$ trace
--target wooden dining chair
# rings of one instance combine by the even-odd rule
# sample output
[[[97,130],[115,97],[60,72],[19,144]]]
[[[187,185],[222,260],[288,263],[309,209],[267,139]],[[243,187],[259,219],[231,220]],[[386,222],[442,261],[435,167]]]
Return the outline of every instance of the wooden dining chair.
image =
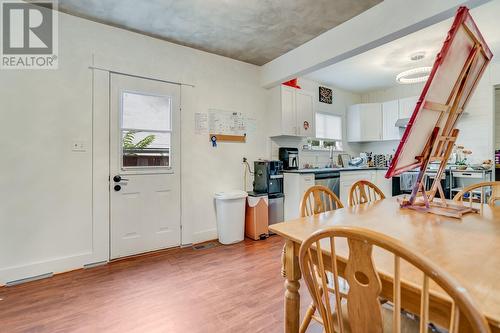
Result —
[[[361,180],[354,183],[350,188],[348,196],[348,204],[350,207],[361,204],[383,199],[385,199],[384,193],[374,184],[366,180]]]
[[[488,323],[464,288],[451,276],[425,257],[412,251],[400,242],[384,234],[362,228],[340,226],[317,231],[305,240],[300,247],[299,256],[300,269],[313,301],[321,316],[326,333],[346,333],[377,333],[388,332],[401,333],[406,316],[401,316],[402,295],[401,290],[401,260],[411,265],[422,273],[419,322],[415,330],[421,333],[428,332],[429,320],[429,288],[431,280],[449,295],[451,299],[449,329],[450,333],[462,332],[461,326],[465,320],[475,333],[490,333]],[[394,274],[392,296],[389,300],[393,307],[392,312],[386,304],[382,306],[379,301],[382,288],[381,280],[373,258],[373,247],[377,247],[393,254]],[[321,291],[328,289],[326,271],[333,272],[334,290],[338,290],[339,270],[350,285],[347,294],[348,302],[342,302],[341,294],[335,293],[333,299]],[[336,245],[345,238],[349,249],[348,258],[337,258]],[[406,327],[405,332],[410,331]],[[318,276],[322,277],[319,281]]]
[[[320,213],[337,209],[343,208],[343,205],[337,196],[327,187],[320,185],[316,185],[311,187],[305,192],[301,201],[300,210],[301,217],[305,217]],[[322,322],[320,318],[316,314],[316,308],[313,302],[311,303],[306,311],[304,318],[299,329],[299,333],[305,333],[312,319],[321,324]]]
[[[494,182],[483,182],[467,186],[454,196],[453,201],[463,202],[464,200],[468,201],[471,207],[473,202],[477,202],[474,198],[474,192],[480,194],[480,198],[479,202],[482,204],[488,203],[486,204],[493,205],[500,204],[500,181]],[[490,195],[489,200],[486,201],[486,189],[490,188]],[[464,198],[467,194],[468,198]]]
[[[311,216],[312,215],[341,208],[343,208],[343,205],[337,196],[328,188],[324,186],[320,185],[316,185],[311,187],[305,192],[301,201],[300,208],[300,213],[301,217]]]

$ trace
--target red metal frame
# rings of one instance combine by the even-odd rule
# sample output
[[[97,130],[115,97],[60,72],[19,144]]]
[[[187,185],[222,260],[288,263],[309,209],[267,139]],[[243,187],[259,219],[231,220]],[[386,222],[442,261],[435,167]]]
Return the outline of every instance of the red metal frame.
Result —
[[[457,12],[454,21],[441,50],[438,54],[435,61],[428,80],[425,85],[404,133],[391,164],[386,174],[386,178],[390,178],[403,172],[422,166],[422,161],[415,160],[415,163],[404,165],[398,165],[404,146],[406,145],[416,119],[421,110],[432,82],[440,66],[447,55],[459,29],[463,26],[469,30],[478,41],[482,48],[483,54],[486,60],[476,78],[474,78],[474,82],[469,93],[463,103],[463,109],[467,104],[469,99],[476,87],[479,80],[493,55],[471,16],[467,7],[460,7]],[[422,150],[427,143],[429,139],[429,137],[426,142],[422,142]]]

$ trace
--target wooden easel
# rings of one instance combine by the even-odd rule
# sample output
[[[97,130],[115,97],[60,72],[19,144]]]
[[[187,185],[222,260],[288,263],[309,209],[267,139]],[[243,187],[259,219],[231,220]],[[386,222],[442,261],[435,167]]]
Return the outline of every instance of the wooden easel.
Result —
[[[444,192],[441,185],[441,179],[446,170],[446,166],[452,152],[459,133],[459,129],[455,128],[457,122],[465,107],[465,103],[460,107],[463,95],[471,69],[478,59],[481,49],[480,43],[476,41],[460,74],[454,85],[446,104],[437,103],[430,101],[425,101],[422,108],[440,113],[437,123],[438,124],[447,117],[444,125],[442,131],[439,127],[435,127],[421,155],[416,158],[420,163],[420,168],[417,180],[414,185],[409,199],[400,201],[401,207],[447,216],[459,218],[465,214],[479,211],[473,208],[455,204],[450,204],[445,201]],[[440,162],[435,178],[429,191],[425,191],[425,177],[429,163],[438,161]],[[434,202],[435,197],[438,192],[441,202]],[[422,200],[417,200],[420,195]],[[469,96],[466,96],[467,101]]]

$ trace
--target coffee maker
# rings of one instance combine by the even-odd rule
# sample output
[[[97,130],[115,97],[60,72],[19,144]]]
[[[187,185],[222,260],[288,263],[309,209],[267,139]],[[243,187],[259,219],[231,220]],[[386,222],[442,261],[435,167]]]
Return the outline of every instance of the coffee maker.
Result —
[[[279,148],[279,157],[280,161],[282,161],[284,170],[294,170],[298,169],[299,162],[298,159],[298,148],[287,148],[281,147],[283,148]]]

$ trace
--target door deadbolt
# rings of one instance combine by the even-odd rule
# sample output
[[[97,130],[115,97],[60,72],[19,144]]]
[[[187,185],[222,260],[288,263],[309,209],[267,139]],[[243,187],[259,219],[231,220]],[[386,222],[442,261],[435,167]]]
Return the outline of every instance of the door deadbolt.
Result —
[[[115,185],[114,188],[115,191],[120,191],[121,189],[121,185]]]

